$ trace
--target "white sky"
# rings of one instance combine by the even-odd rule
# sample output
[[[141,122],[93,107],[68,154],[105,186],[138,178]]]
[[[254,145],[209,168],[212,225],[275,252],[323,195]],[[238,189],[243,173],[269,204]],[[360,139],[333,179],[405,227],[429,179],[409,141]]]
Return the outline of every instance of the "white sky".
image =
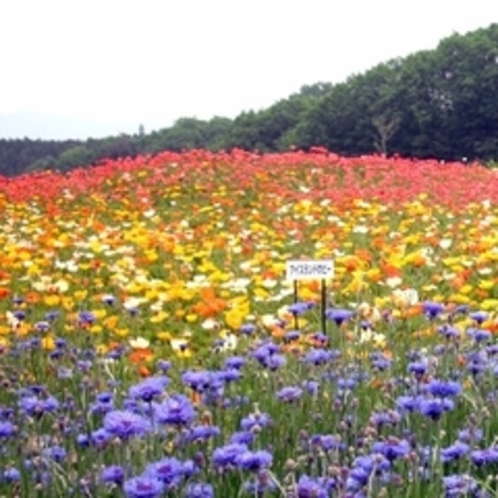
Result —
[[[0,138],[83,138],[121,133],[136,133],[141,123],[147,131],[169,126],[180,117],[210,118],[215,115],[234,117],[244,110],[265,108],[299,90],[302,85],[323,81],[336,83],[394,57],[436,47],[439,41],[455,32],[465,33],[498,21],[498,4],[493,0],[272,0],[0,0]]]

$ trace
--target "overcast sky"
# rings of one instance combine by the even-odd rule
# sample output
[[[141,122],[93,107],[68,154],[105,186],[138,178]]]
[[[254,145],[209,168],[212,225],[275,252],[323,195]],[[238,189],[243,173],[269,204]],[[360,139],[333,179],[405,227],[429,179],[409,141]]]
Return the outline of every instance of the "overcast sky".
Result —
[[[245,110],[265,108],[299,90],[302,85],[323,81],[336,83],[388,59],[436,47],[439,41],[455,32],[466,33],[498,21],[498,9],[495,0],[454,1],[449,0],[124,0],[0,0],[0,138],[30,137],[59,139],[97,137],[123,133],[136,133],[141,123],[147,132],[172,125],[179,117],[210,118],[215,115],[233,117]]]

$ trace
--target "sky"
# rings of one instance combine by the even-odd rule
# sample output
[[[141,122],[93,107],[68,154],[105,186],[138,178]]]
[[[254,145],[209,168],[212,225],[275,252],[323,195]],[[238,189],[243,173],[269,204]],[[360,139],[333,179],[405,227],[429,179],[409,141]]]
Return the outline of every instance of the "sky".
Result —
[[[180,117],[210,118],[214,116],[235,117],[243,111],[260,110],[299,91],[302,85],[323,82],[337,83],[395,57],[404,57],[417,51],[436,48],[440,40],[456,33],[463,34],[498,22],[498,10],[493,0],[455,1],[451,0],[205,0],[2,0],[0,6],[0,138],[82,139],[137,132],[141,124],[147,132],[171,126]]]

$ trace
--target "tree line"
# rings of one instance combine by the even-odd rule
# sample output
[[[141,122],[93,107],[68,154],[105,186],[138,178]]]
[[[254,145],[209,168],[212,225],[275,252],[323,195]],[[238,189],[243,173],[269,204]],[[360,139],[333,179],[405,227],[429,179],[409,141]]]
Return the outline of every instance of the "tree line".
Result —
[[[0,140],[0,175],[13,176],[26,172],[47,169],[69,170],[74,167],[98,163],[99,159],[151,154],[165,150],[181,151],[186,149],[201,148],[212,150],[239,148],[264,152],[283,151],[293,147],[306,150],[313,146],[322,146],[343,155],[357,155],[375,152],[411,157],[457,160],[463,159],[489,161],[498,159],[498,23],[463,35],[456,33],[442,40],[436,49],[423,51],[382,63],[363,73],[350,76],[347,80],[338,84],[323,82],[303,86],[299,91],[263,110],[243,112],[234,119],[215,117],[209,121],[182,117],[173,126],[146,134],[142,127],[136,135],[125,134],[99,139],[56,141],[21,139]]]

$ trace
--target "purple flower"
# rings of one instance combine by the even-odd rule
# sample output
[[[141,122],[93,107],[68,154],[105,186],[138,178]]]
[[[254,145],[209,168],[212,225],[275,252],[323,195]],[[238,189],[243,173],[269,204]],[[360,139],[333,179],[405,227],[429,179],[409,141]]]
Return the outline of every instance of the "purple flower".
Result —
[[[436,318],[442,313],[444,312],[445,308],[443,304],[429,301],[427,301],[422,304],[423,310],[423,312],[428,319],[432,320]]]
[[[165,490],[165,486],[163,482],[156,478],[147,475],[143,475],[125,481],[123,487],[126,498],[157,498],[161,496]]]
[[[411,451],[411,446],[409,442],[403,439],[399,440],[400,439],[391,438],[386,441],[377,442],[373,444],[372,449],[375,453],[379,453],[384,456],[387,460],[391,462],[398,458],[401,458],[407,455]]]
[[[252,431],[257,432],[262,428],[267,426],[271,423],[271,419],[268,414],[259,412],[255,412],[250,414],[246,417],[242,419],[240,424],[242,429],[245,431]]]
[[[213,488],[210,484],[202,483],[193,483],[188,485],[185,489],[184,494],[184,498],[214,498],[214,492]]]
[[[318,393],[318,392],[320,385],[318,381],[310,380],[305,380],[301,383],[303,388],[308,394],[315,395]]]
[[[57,462],[59,462],[63,461],[66,457],[67,453],[65,449],[63,447],[59,446],[54,446],[46,448],[43,451],[43,456],[47,458],[51,459]]]
[[[469,314],[469,317],[473,320],[479,325],[481,325],[489,318],[489,314],[485,312],[481,311],[477,311]]]
[[[7,482],[11,483],[20,481],[21,477],[21,473],[18,469],[13,467],[8,467],[10,468],[6,468],[0,476],[2,478]]]
[[[299,316],[303,314],[314,307],[314,303],[304,302],[297,302],[292,304],[287,307],[288,312],[295,316]]]
[[[254,441],[255,437],[255,432],[251,431],[239,431],[241,432],[236,432],[232,434],[229,441],[230,443],[239,444],[249,445]]]
[[[445,497],[457,497],[472,496],[478,498],[487,496],[479,493],[479,486],[473,477],[467,474],[462,474],[456,475],[452,475],[443,477],[443,482],[445,490]]]
[[[144,474],[157,479],[164,483],[169,490],[179,484],[183,475],[183,463],[179,460],[173,457],[169,458],[165,458],[159,461],[151,463],[146,467]]]
[[[469,328],[467,331],[467,335],[472,339],[477,342],[482,342],[487,341],[491,339],[492,335],[490,331],[485,329]]]
[[[375,425],[379,427],[383,426],[388,425],[392,426],[398,424],[401,420],[402,416],[399,412],[392,410],[390,411],[373,413],[370,418],[370,421]]]
[[[428,363],[425,361],[416,361],[418,362],[413,362],[409,363],[407,368],[409,373],[413,373],[417,376],[421,376],[425,375],[428,369]]]
[[[327,487],[324,486],[322,479],[318,478],[313,478],[306,475],[302,475],[299,480],[296,486],[297,498],[327,498],[329,494]]]
[[[476,466],[480,466],[497,463],[498,461],[498,447],[492,447],[480,450],[475,450],[470,453],[470,459]]]
[[[453,327],[447,324],[445,324],[438,328],[438,333],[444,337],[448,339],[455,339],[460,337],[460,331],[455,327]]]
[[[94,313],[89,311],[83,311],[79,313],[78,318],[78,323],[81,325],[90,325],[94,323],[96,319],[96,317]]]
[[[303,390],[299,387],[289,386],[290,387],[285,387],[278,391],[276,394],[279,399],[284,401],[288,403],[292,402],[300,398],[303,394]]]
[[[40,416],[46,413],[51,413],[57,410],[59,406],[59,402],[54,397],[50,396],[46,398],[39,398],[36,396],[28,396],[22,398],[19,402],[20,407],[27,415],[34,416]]]
[[[335,322],[337,326],[341,325],[345,322],[349,320],[355,315],[354,311],[338,308],[334,308],[330,309],[327,309],[325,313],[326,318]]]
[[[432,396],[443,398],[457,396],[461,393],[462,389],[460,384],[458,382],[450,381],[446,381],[434,379],[426,385],[426,389]]]
[[[154,419],[158,422],[162,424],[185,425],[193,421],[196,416],[196,411],[190,399],[181,394],[175,394],[160,404],[154,405]]]
[[[16,432],[16,428],[11,422],[7,421],[5,422],[0,422],[0,438],[8,438],[13,436]]]
[[[444,412],[452,410],[454,408],[454,404],[452,400],[447,398],[435,398],[433,399],[422,399],[419,406],[420,412],[424,415],[434,420],[439,420]]]
[[[442,462],[446,463],[455,461],[461,458],[469,452],[469,445],[466,444],[460,441],[457,441],[452,445],[442,449],[441,452],[441,458]]]
[[[286,357],[280,354],[273,354],[268,357],[267,357],[263,363],[264,366],[272,371],[276,371],[277,370],[286,364]]]
[[[142,401],[151,402],[155,398],[162,394],[169,383],[169,379],[164,376],[154,376],[148,378],[137,384],[130,387],[129,392],[129,396],[133,399],[144,400]]]
[[[159,371],[160,370],[162,372],[166,372],[170,370],[171,368],[171,363],[170,361],[159,359],[156,365]]]
[[[335,357],[332,351],[327,350],[319,348],[313,348],[308,351],[303,358],[302,362],[309,363],[315,365],[321,365],[325,364],[330,361]]]
[[[147,419],[130,411],[124,410],[115,410],[107,413],[104,418],[103,426],[106,431],[114,436],[124,440],[145,435],[150,429],[150,425]]]
[[[252,335],[252,333],[254,333],[257,327],[254,324],[250,323],[246,323],[241,326],[240,329],[239,329],[242,334],[247,335]]]
[[[220,429],[216,426],[210,425],[199,425],[191,428],[183,437],[184,440],[188,442],[193,442],[206,441],[211,438],[219,436],[221,433]]]
[[[235,369],[239,370],[246,363],[246,359],[242,356],[231,356],[225,359],[225,368],[230,369]]]
[[[273,456],[267,451],[262,450],[260,451],[246,451],[238,455],[235,460],[236,464],[240,469],[255,472],[260,470],[271,466],[273,460]]]
[[[182,382],[193,389],[198,392],[202,392],[208,388],[211,382],[211,372],[207,371],[195,371],[191,370],[186,372],[182,376]]]
[[[213,463],[216,468],[225,468],[232,467],[236,466],[236,461],[239,455],[249,450],[245,444],[229,444],[222,447],[215,449],[213,453],[212,459]]]
[[[124,481],[125,476],[125,472],[122,466],[116,465],[112,465],[104,468],[101,472],[100,477],[102,482],[108,484],[112,484],[121,485]]]
[[[105,447],[113,438],[113,434],[112,434],[103,428],[101,428],[92,432],[90,438],[91,443],[95,446],[99,448]],[[85,441],[85,435],[78,435],[78,444],[84,447],[88,445],[88,441]]]

